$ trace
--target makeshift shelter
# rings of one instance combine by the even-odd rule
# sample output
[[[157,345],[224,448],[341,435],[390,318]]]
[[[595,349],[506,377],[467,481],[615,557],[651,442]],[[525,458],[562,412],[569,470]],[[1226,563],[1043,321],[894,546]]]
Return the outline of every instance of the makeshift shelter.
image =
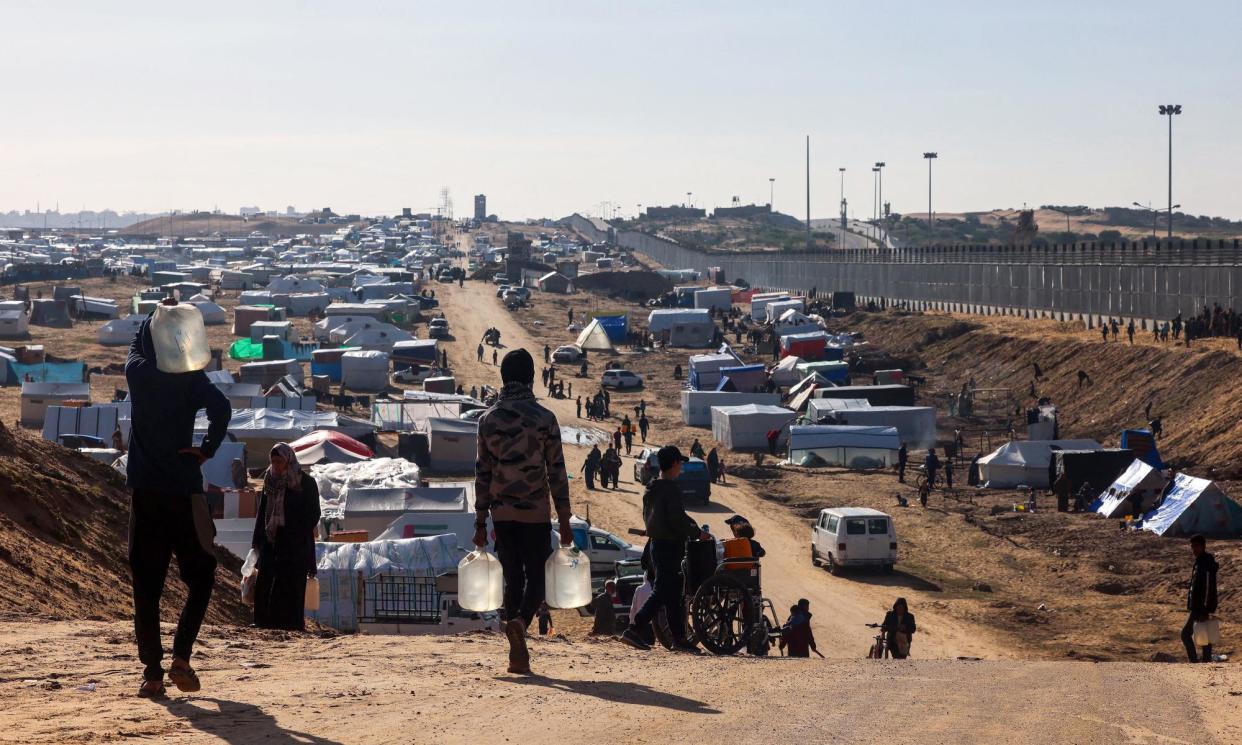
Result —
[[[746,404],[737,406],[712,406],[711,411],[712,433],[714,438],[730,450],[755,449],[766,449],[768,445],[767,433],[772,430],[784,430],[796,417],[796,413],[783,407],[759,404]],[[783,431],[778,441],[784,441],[788,435]]]
[[[790,299],[789,294],[784,292],[768,292],[766,293],[755,293],[751,295],[750,302],[750,313],[752,318],[757,319],[764,319],[768,316],[766,309],[768,304]]]
[[[66,401],[91,402],[91,393],[89,384],[80,382],[66,383],[23,382],[21,390],[20,419],[22,426],[42,428],[48,407],[53,406],[64,406]]]
[[[287,275],[282,277],[273,278],[268,284],[268,290],[273,293],[292,294],[325,293],[324,285],[315,279],[293,275]]]
[[[1179,473],[1158,507],[1144,516],[1141,527],[1162,536],[1185,536],[1200,534],[1207,536],[1235,538],[1242,534],[1242,506],[1226,495],[1215,482]]]
[[[414,340],[395,342],[389,356],[394,370],[400,370],[419,365],[436,365],[439,360],[438,339]]]
[[[196,294],[185,301],[198,308],[203,317],[204,325],[219,325],[227,322],[227,313],[224,308],[203,294]]]
[[[806,361],[798,365],[797,369],[804,375],[816,373],[835,384],[849,384],[849,367],[847,363],[839,361]]]
[[[782,387],[794,385],[806,377],[797,370],[796,366],[804,361],[799,357],[790,355],[782,358],[772,369],[770,373],[770,378],[776,387]]]
[[[978,463],[980,480],[985,486],[993,488],[1013,488],[1021,486],[1044,489],[1050,487],[1050,467],[1053,450],[1098,450],[1102,447],[1094,440],[1014,440],[1003,445],[991,453],[979,459]]]
[[[780,353],[781,357],[795,356],[804,360],[803,364],[808,364],[812,361],[821,359],[827,346],[829,335],[825,332],[820,330],[787,334],[780,337]]]
[[[146,320],[146,316],[138,315],[130,315],[124,318],[113,319],[101,325],[97,333],[97,340],[99,344],[107,346],[129,345],[134,339],[143,321]]]
[[[703,309],[710,309],[726,311],[730,310],[732,306],[732,287],[708,287],[695,290],[693,296],[693,307]]]
[[[550,272],[538,278],[537,283],[538,289],[543,292],[562,294],[568,294],[573,292],[573,283],[571,279],[558,272]]]
[[[205,486],[213,486],[226,489],[234,489],[238,487],[234,484],[232,464],[235,459],[241,459],[244,465],[246,456],[246,447],[244,443],[227,441],[221,443],[213,457],[209,459],[201,465],[200,469],[203,476]]]
[[[355,392],[374,393],[386,390],[388,386],[389,354],[381,351],[364,351],[349,351],[341,357],[341,389]]]
[[[934,407],[872,406],[862,399],[811,399],[808,403],[808,418],[814,422],[825,416],[830,416],[842,425],[876,426],[896,428],[901,441],[909,448],[924,449],[934,447],[936,443],[936,419]]]
[[[27,335],[30,316],[27,310],[25,301],[5,301],[0,303],[0,338],[22,338]]]
[[[1091,494],[1097,493],[1107,484],[1113,483],[1131,464],[1135,458],[1134,452],[1127,449],[1106,448],[1088,451],[1062,450],[1053,452],[1049,484],[1054,483],[1061,474],[1065,474],[1070,478],[1071,493],[1075,493],[1085,484],[1091,484]]]
[[[1168,480],[1156,469],[1139,459],[1133,459],[1128,467],[1105,489],[1094,499],[1089,508],[1093,511],[1110,518],[1118,518],[1127,515],[1141,516],[1146,514],[1154,507]]]
[[[726,391],[752,392],[766,388],[767,380],[766,367],[761,364],[723,367],[719,370],[720,378],[715,390]]]
[[[697,390],[715,390],[721,378],[720,370],[725,367],[734,367],[742,364],[740,359],[731,352],[689,356],[688,377],[691,388]]]
[[[288,340],[294,337],[292,323],[288,321],[256,321],[250,325],[249,334],[251,342],[261,342],[266,336],[275,336],[283,340]]]
[[[648,318],[649,330],[655,337],[661,339],[667,346],[682,347],[704,347],[712,344],[716,331],[716,327],[708,309],[657,309],[651,311]]]
[[[737,406],[749,404],[776,406],[780,403],[780,395],[775,393],[759,393],[731,392],[708,390],[682,390],[680,395],[682,420],[686,425],[703,427],[712,425],[712,407],[723,406]]]
[[[371,458],[375,454],[369,447],[355,439],[338,431],[316,430],[288,444],[297,455],[298,462],[304,466],[323,463],[350,463]]]
[[[319,489],[322,513],[325,518],[339,518],[343,516],[344,506],[354,491],[378,488],[408,490],[422,485],[421,471],[416,464],[406,459],[381,457],[359,462],[345,463],[329,463],[312,466],[309,470]]]
[[[914,391],[912,387],[905,385],[874,385],[872,386],[844,386],[820,388],[815,391],[813,398],[859,398],[867,400],[873,406],[891,405],[900,406],[913,406],[915,402]]]
[[[382,328],[372,327],[359,329],[347,335],[339,335],[334,331],[332,336],[338,336],[340,343],[346,346],[360,347],[365,350],[374,350],[386,352],[391,352],[394,345],[399,342],[413,340],[413,336],[408,332],[388,324],[379,324]]]
[[[801,298],[786,298],[772,301],[765,305],[765,314],[764,319],[768,322],[775,322],[781,318],[784,313],[789,310],[793,310],[798,313],[802,313],[805,307],[804,302]]]
[[[609,338],[613,343],[625,341],[629,333],[628,316],[624,314],[619,315],[593,315],[591,319],[597,321],[603,327]]]
[[[775,333],[779,336],[784,336],[797,333],[810,332],[819,328],[818,321],[792,308],[785,311],[774,324]]]
[[[454,394],[456,391],[456,379],[451,376],[439,375],[425,378],[423,382],[423,391],[427,393],[444,394]]]
[[[292,376],[299,386],[304,380],[303,370],[300,363],[294,359],[287,359],[246,363],[239,367],[240,382],[256,383],[266,389],[273,385],[285,376]]]
[[[57,443],[63,435],[83,435],[101,440],[107,445],[111,447],[113,434],[120,428],[122,432],[122,443],[127,442],[129,425],[128,420],[122,425],[120,406],[114,404],[102,404],[86,406],[66,406],[52,405],[46,407],[42,428],[42,438]]]
[[[313,376],[327,376],[330,382],[337,383],[341,382],[342,376],[342,358],[345,353],[355,351],[360,351],[360,347],[338,347],[340,348],[315,350],[311,355],[311,372]]]
[[[271,448],[278,442],[288,442],[316,430],[327,430],[340,431],[356,439],[371,436],[375,427],[368,422],[325,411],[262,409],[233,409],[228,431],[235,439],[247,445],[247,466],[252,467],[266,467]],[[197,439],[205,435],[209,425],[204,412],[200,412],[195,423],[195,435]]]
[[[285,305],[290,315],[302,317],[312,313],[321,314],[331,302],[331,296],[325,292],[315,293],[296,293],[288,295]]]
[[[466,472],[474,469],[477,456],[478,422],[474,421],[433,417],[428,419],[427,427],[429,452],[429,469],[438,472]]]
[[[79,294],[71,297],[68,301],[75,315],[79,317],[106,320],[119,318],[120,310],[116,301],[108,298],[87,297]]]
[[[67,301],[50,299],[31,300],[31,308],[29,322],[34,325],[65,328],[72,327]]]
[[[1128,429],[1121,432],[1120,447],[1132,450],[1135,456],[1157,469],[1162,469],[1166,468],[1157,449],[1155,438],[1149,429]]]
[[[612,341],[598,318],[591,320],[576,338],[575,345],[586,351],[613,351]]]
[[[789,428],[789,462],[804,466],[832,466],[863,470],[885,468],[896,463],[901,441],[897,428],[881,426],[808,425],[794,425]]]
[[[254,322],[272,320],[272,308],[268,306],[260,306],[238,305],[234,310],[234,319],[232,331],[233,335],[239,337],[250,337],[250,327]]]

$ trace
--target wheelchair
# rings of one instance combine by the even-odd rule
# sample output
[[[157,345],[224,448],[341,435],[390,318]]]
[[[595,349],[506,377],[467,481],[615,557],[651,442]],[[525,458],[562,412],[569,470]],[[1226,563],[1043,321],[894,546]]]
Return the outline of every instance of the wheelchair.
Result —
[[[770,600],[762,595],[760,561],[751,555],[750,542],[744,538],[723,540],[723,560],[717,561],[715,541],[693,541],[687,544],[687,555],[685,561],[685,595],[688,621],[698,641],[706,649],[716,655],[733,655],[744,649],[751,655],[764,656],[779,640],[781,633],[775,609]]]

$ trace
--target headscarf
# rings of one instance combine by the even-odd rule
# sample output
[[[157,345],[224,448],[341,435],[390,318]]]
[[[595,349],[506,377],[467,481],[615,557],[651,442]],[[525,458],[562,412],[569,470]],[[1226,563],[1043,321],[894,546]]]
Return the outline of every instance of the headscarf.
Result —
[[[264,492],[267,496],[266,525],[266,534],[269,540],[274,543],[278,529],[285,524],[285,492],[288,487],[300,491],[301,467],[292,448],[287,443],[278,443],[272,449],[269,456],[280,456],[286,464],[286,469],[283,477],[277,475],[269,465],[264,474]]]

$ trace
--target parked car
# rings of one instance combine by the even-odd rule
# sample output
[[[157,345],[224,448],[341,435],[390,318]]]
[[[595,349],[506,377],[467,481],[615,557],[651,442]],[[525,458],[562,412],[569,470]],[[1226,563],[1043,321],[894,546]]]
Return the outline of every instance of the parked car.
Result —
[[[897,559],[898,545],[893,520],[888,514],[869,508],[829,508],[821,510],[819,517],[812,529],[811,554],[812,564],[818,566],[826,562],[831,573],[838,574],[844,567],[877,566],[890,573]]]
[[[528,302],[531,296],[531,292],[529,288],[521,286],[511,286],[506,292],[506,294],[511,293],[515,294],[522,302]]]
[[[498,285],[507,284],[510,282],[510,278],[505,274],[498,274],[493,277],[493,283]]]
[[[607,388],[620,389],[641,388],[644,382],[640,376],[630,371],[621,369],[612,369],[604,372],[601,378],[601,386]]]
[[[503,297],[504,293],[512,289],[512,286],[507,284],[503,284],[498,286],[496,292],[496,297],[500,298]]]
[[[553,361],[561,363],[568,363],[577,362],[582,359],[585,355],[583,351],[580,347],[573,345],[565,345],[557,348],[551,355]]]
[[[424,365],[412,364],[410,367],[396,371],[392,375],[393,380],[400,383],[411,384],[422,383],[426,378],[431,377],[431,366]]]
[[[437,318],[431,320],[428,324],[428,334],[429,338],[437,339],[446,338],[450,336],[448,321],[442,318]]]
[[[705,461],[699,458],[690,458],[683,466],[677,482],[684,500],[688,504],[698,504],[705,505],[709,503],[711,492],[711,481]],[[649,446],[643,449],[635,462],[633,471],[634,479],[645,486],[660,475],[657,457],[658,447]]]

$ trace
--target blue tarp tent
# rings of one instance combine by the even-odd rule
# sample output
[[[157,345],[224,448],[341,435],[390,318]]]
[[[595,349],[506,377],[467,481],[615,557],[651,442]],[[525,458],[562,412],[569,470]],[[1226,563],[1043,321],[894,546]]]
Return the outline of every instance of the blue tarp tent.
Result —
[[[1242,506],[1227,496],[1214,482],[1179,473],[1159,507],[1145,515],[1141,528],[1163,536],[1188,536],[1196,534],[1236,537],[1242,533]]]
[[[754,365],[725,367],[719,370],[721,378],[715,389],[719,391],[734,391],[748,393],[764,389],[766,382],[766,368],[761,364]]]
[[[1150,465],[1157,470],[1162,470],[1166,468],[1160,457],[1155,440],[1150,430],[1146,429],[1129,429],[1121,431],[1120,448],[1131,449],[1134,453],[1135,457]]]
[[[82,362],[49,362],[33,364],[26,364],[9,361],[8,366],[10,370],[8,379],[17,382],[26,381],[50,383],[77,383],[84,382],[86,378],[86,365]]]
[[[594,317],[604,329],[610,340],[614,342],[625,342],[628,332],[628,315],[620,315],[618,316],[596,316]]]

